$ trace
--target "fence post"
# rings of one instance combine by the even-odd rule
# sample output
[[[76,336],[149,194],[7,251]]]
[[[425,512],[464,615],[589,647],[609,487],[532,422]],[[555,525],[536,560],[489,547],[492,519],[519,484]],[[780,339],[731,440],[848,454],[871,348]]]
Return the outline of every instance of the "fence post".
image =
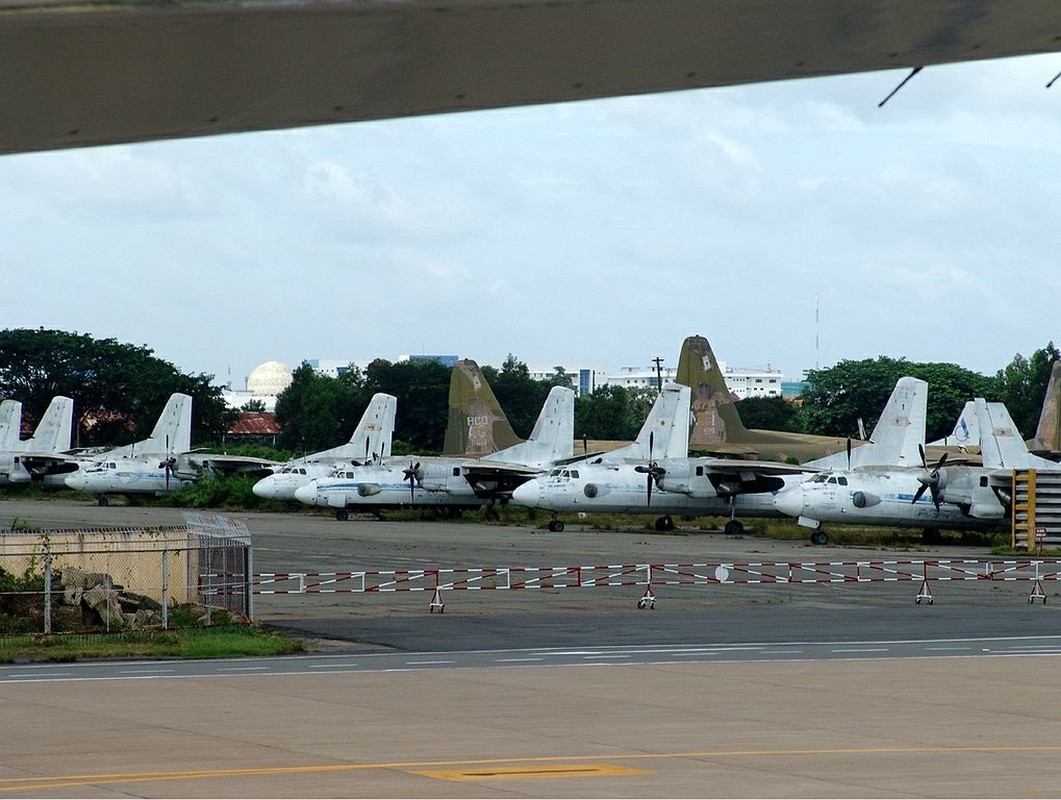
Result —
[[[44,633],[48,634],[52,633],[52,611],[51,594],[52,564],[52,556],[49,549],[45,549],[44,558]]]
[[[253,621],[254,617],[254,572],[253,555],[252,550],[249,544],[244,544],[243,549],[245,556],[245,565],[244,569],[245,581],[245,612],[248,620]]]
[[[162,554],[162,608],[161,612],[162,626],[163,630],[168,630],[168,610],[169,588],[169,553],[168,549],[163,549]]]

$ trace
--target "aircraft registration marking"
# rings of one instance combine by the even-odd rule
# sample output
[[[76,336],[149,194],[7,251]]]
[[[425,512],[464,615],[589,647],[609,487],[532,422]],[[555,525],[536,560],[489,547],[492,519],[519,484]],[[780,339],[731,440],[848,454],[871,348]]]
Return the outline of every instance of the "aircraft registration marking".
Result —
[[[527,779],[586,777],[605,777],[643,775],[654,774],[650,771],[621,765],[607,764],[557,764],[553,765],[513,766],[509,767],[486,767],[440,770],[415,770],[414,774],[451,781],[518,780]]]

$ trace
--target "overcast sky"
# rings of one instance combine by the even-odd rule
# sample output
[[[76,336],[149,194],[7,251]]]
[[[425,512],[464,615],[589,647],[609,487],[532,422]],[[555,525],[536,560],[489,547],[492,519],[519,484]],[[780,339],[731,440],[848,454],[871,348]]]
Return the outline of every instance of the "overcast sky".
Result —
[[[987,374],[1061,337],[1061,85],[1043,87],[1061,68],[1061,54],[924,69],[881,110],[876,105],[906,74],[887,72],[536,107],[0,157],[0,327],[51,327],[145,345],[186,372],[213,374],[239,388],[253,367],[266,360],[393,358],[405,353],[448,353],[498,366],[509,352],[528,362],[643,365],[659,354],[673,367],[684,336],[708,335],[719,358],[734,366],[779,367],[791,381],[815,365],[885,355],[917,361],[950,361]],[[815,305],[820,296],[820,353],[816,351]]]

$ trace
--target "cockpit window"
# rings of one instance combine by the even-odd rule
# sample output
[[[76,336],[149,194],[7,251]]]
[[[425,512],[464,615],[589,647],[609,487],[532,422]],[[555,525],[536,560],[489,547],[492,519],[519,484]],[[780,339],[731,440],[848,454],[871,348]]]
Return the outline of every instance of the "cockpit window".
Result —
[[[569,475],[573,478],[579,478],[579,474],[578,470],[571,470]]]
[[[844,486],[848,485],[848,481],[846,477],[844,476],[839,476],[837,480],[840,485]]]

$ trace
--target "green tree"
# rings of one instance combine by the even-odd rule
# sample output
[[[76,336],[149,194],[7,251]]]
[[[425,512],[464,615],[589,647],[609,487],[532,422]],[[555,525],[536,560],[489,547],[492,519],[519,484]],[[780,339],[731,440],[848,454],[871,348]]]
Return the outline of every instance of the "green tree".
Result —
[[[506,358],[500,370],[487,366],[482,367],[483,374],[498,400],[516,435],[524,439],[529,436],[550,390],[552,383],[532,379],[527,365],[510,353]]]
[[[635,388],[629,389],[619,386],[609,385],[597,388],[592,394],[578,397],[575,406],[575,430],[576,438],[611,440],[632,440],[636,437],[656,397],[655,388]]]
[[[38,419],[54,395],[65,395],[75,400],[75,444],[87,446],[124,444],[148,436],[171,393],[180,392],[193,396],[193,442],[220,438],[234,415],[226,409],[219,385],[213,385],[213,375],[182,373],[172,364],[156,357],[148,347],[120,343],[112,338],[98,340],[89,335],[42,329],[7,329],[0,332],[0,396],[21,400],[26,414],[31,420]]]
[[[839,436],[858,436],[858,419],[862,419],[867,433],[871,431],[898,379],[906,374],[927,381],[929,388],[926,440],[933,440],[949,433],[966,402],[975,397],[996,398],[995,381],[979,374],[950,363],[917,363],[881,356],[876,359],[845,360],[830,368],[808,371],[807,376],[808,387],[802,395],[802,419],[805,432]]]
[[[1024,439],[1030,439],[1034,435],[1041,413],[1043,401],[1054,363],[1061,356],[1051,340],[1046,347],[1035,350],[1029,359],[1017,354],[1009,364],[998,372],[995,377],[998,396],[1005,404]]]
[[[276,410],[277,420],[281,427],[280,446],[301,455],[333,447],[344,441],[343,434],[342,416],[344,387],[338,379],[320,374],[304,361],[293,373],[291,384],[277,397]]]
[[[436,361],[409,361],[394,363],[377,358],[365,370],[364,391],[370,393],[383,392],[398,397],[394,436],[413,452],[427,454],[440,452],[444,442],[448,410],[448,400],[451,369]]]
[[[754,397],[739,401],[735,404],[741,420],[747,428],[779,431],[798,432],[802,430],[802,421],[799,406],[780,397]]]

